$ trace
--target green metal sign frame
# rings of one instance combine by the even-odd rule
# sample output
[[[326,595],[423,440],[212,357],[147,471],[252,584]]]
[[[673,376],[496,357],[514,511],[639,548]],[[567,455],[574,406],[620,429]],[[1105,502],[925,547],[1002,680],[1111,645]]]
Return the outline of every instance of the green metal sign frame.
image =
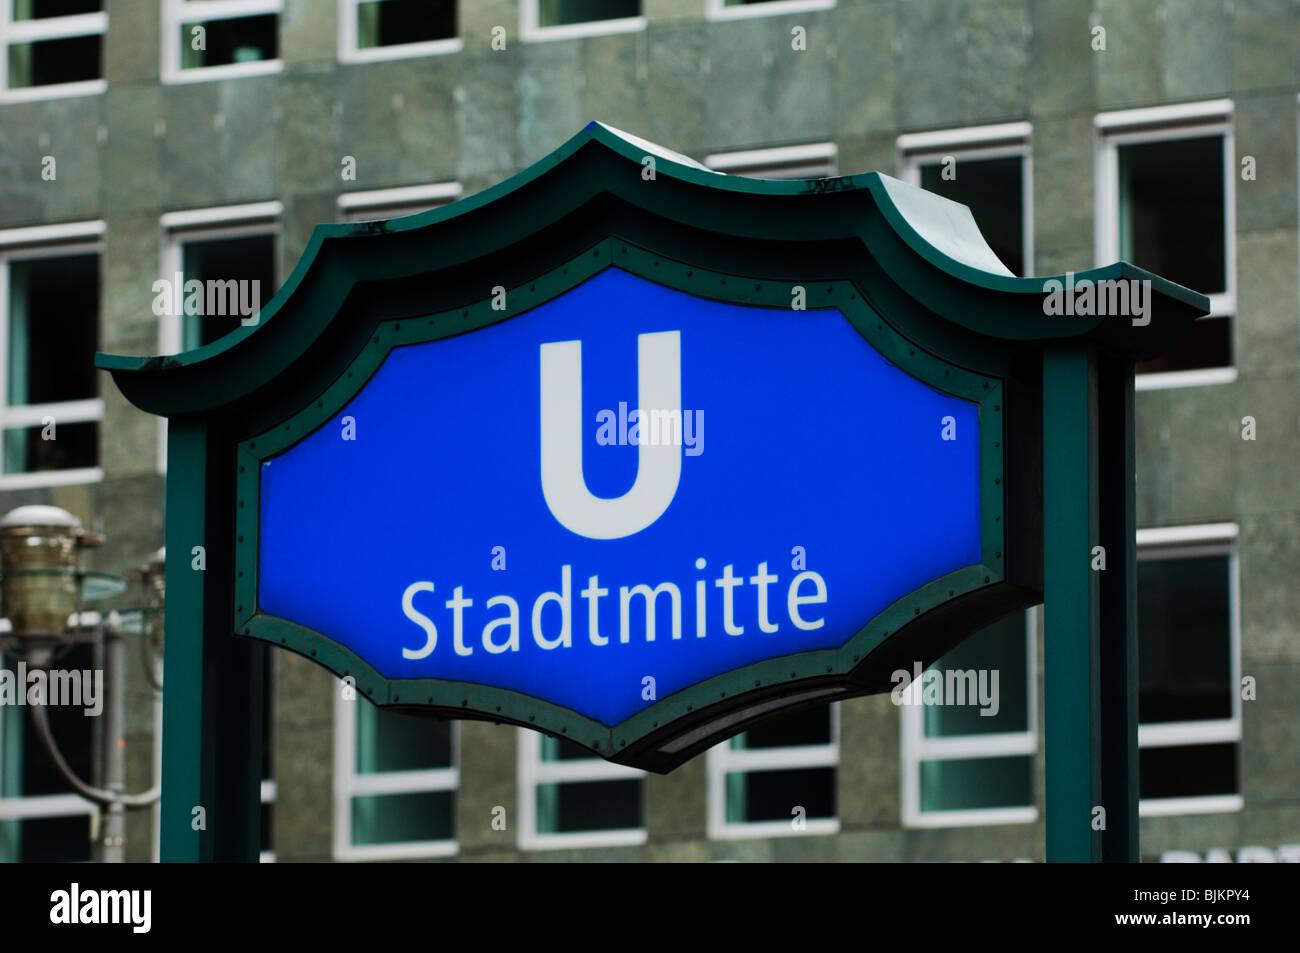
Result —
[[[666,770],[774,709],[889,689],[888,672],[932,661],[979,627],[1017,608],[1045,601],[1048,858],[1136,860],[1135,538],[1133,496],[1133,365],[1170,347],[1190,321],[1209,311],[1207,298],[1121,262],[1076,277],[1151,281],[1149,322],[1139,327],[1121,317],[1044,315],[1044,278],[1013,278],[994,259],[964,208],[875,173],[826,180],[770,181],[728,177],[595,122],[552,154],[508,181],[439,210],[392,221],[318,226],[300,262],[257,322],[200,348],[165,358],[96,357],[135,406],[169,418],[167,631],[162,852],[166,860],[255,860],[258,852],[260,750],[258,642],[294,650],[355,683],[376,704],[519,723],[567,737],[615,760]],[[983,561],[922,587],[871,620],[842,648],[757,663],[686,689],[612,728],[517,693],[445,681],[387,681],[354,654],[320,634],[259,611],[256,599],[259,462],[310,434],[358,392],[393,347],[462,334],[527,311],[612,265],[693,295],[753,306],[789,308],[793,284],[805,287],[808,309],[838,308],[884,357],[914,377],[980,405]],[[1112,553],[1106,573],[1090,571],[1090,549],[1101,543]],[[507,287],[508,311],[491,309],[489,288]],[[186,559],[197,545],[205,547],[205,571]],[[1094,830],[1095,806],[1107,807],[1105,830]]]
[[[954,599],[979,593],[981,604],[995,598],[989,616],[1003,615],[1007,601],[995,588],[1006,582],[1003,471],[1003,381],[947,362],[912,345],[871,308],[849,281],[819,281],[804,288],[809,311],[832,307],[843,313],[879,353],[920,381],[978,405],[980,422],[982,561],[930,582],[890,606],[838,649],[807,652],[744,666],[668,696],[612,728],[567,709],[509,690],[443,680],[387,680],[347,648],[317,632],[259,610],[257,590],[260,465],[328,423],[357,395],[394,348],[471,332],[527,311],[575,287],[611,265],[663,285],[709,299],[789,311],[790,283],[716,272],[658,254],[621,239],[609,238],[521,287],[507,289],[508,311],[493,309],[491,298],[424,318],[382,321],[347,371],[316,399],[284,423],[238,444],[235,632],[291,649],[356,682],[357,689],[377,705],[431,708],[453,716],[486,717],[533,727],[574,741],[609,759],[667,772],[759,715],[743,713],[793,695],[819,700],[880,690],[899,663],[878,660],[914,650],[908,647],[877,653],[892,633],[895,640],[908,623]],[[1018,599],[1035,601],[1036,580],[1020,581]]]

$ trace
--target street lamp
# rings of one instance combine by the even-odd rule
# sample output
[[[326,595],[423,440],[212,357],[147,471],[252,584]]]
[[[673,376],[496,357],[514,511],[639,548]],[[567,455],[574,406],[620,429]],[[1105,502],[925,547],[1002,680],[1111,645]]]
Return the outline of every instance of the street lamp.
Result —
[[[8,633],[0,634],[0,649],[33,669],[46,672],[46,686],[54,686],[49,670],[77,644],[100,643],[103,648],[105,692],[102,730],[94,733],[104,771],[104,787],[97,787],[78,777],[62,754],[50,728],[47,706],[52,699],[43,696],[30,706],[34,726],[55,766],[76,792],[96,805],[95,855],[101,862],[120,862],[124,859],[125,810],[149,807],[159,799],[159,787],[134,795],[125,793],[124,706],[123,677],[124,629],[120,615],[111,611],[105,620],[97,613],[82,612],[84,600],[120,593],[126,587],[120,578],[79,568],[80,551],[103,543],[103,536],[85,531],[73,515],[57,507],[34,505],[16,508],[0,520],[0,606],[11,627]],[[155,664],[148,673],[151,683],[160,691]],[[152,563],[137,575],[145,580]],[[144,620],[152,621],[147,608],[141,611]]]

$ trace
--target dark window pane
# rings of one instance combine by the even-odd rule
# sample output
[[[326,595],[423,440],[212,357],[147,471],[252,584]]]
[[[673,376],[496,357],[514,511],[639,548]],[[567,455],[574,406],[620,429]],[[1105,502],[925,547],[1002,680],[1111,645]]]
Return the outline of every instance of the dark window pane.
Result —
[[[13,20],[19,21],[68,16],[102,11],[104,7],[104,0],[16,0],[12,6]]]
[[[1015,756],[927,761],[920,765],[920,798],[922,811],[962,810],[1033,806],[1033,758],[1030,754]]]
[[[949,682],[966,696],[964,705],[927,705],[923,707],[926,737],[1024,731],[1028,730],[1027,653],[1027,629],[1024,612],[1016,612],[981,630],[951,650],[931,667],[945,678],[943,698],[951,700],[947,688]],[[984,697],[991,699],[987,706],[980,703],[980,673],[984,673],[983,685]],[[956,674],[974,672],[974,681]],[[997,714],[980,714],[985,707]],[[997,672],[996,686],[992,679]]]
[[[1150,373],[1180,371],[1202,368],[1231,366],[1233,362],[1233,327],[1231,318],[1225,317],[1205,318],[1196,319],[1181,336],[1173,350],[1154,359],[1136,364],[1136,373]]]
[[[539,834],[566,833],[640,828],[642,824],[642,782],[638,779],[538,784],[537,789],[537,829]]]
[[[805,818],[826,818],[835,816],[835,798],[836,768],[803,768],[729,773],[726,778],[726,817],[728,823],[750,823],[779,820],[790,821],[797,816],[793,809],[803,807]]]
[[[431,41],[456,37],[457,33],[455,0],[375,0],[358,5],[358,47],[362,49]]]
[[[1225,555],[1143,560],[1137,564],[1138,593],[1139,721],[1146,724],[1232,717],[1229,557]]]
[[[611,19],[635,17],[642,15],[641,0],[539,0],[539,23],[542,27]]]
[[[99,257],[95,253],[60,257],[14,260],[9,263],[8,342],[8,402],[12,405],[28,405],[98,397],[98,377],[92,363],[98,344],[99,284]]]
[[[446,768],[452,766],[452,722],[377,708],[368,701],[357,697],[357,720],[356,770],[361,773],[420,770]]]
[[[181,59],[182,69],[188,69],[276,59],[278,55],[278,16],[274,14],[267,15],[185,23],[180,26]],[[203,32],[197,35],[193,32],[195,27],[201,27]],[[195,49],[195,44],[202,45],[206,49]]]
[[[1205,294],[1226,291],[1224,201],[1223,136],[1213,136],[1118,146],[1120,241],[1120,258]]]
[[[1235,743],[1141,748],[1139,754],[1140,798],[1163,798],[1234,794],[1238,792],[1237,747]]]
[[[192,280],[201,281],[204,291],[193,303],[198,306],[198,313],[193,313],[189,296],[184,296],[183,350],[212,342],[237,328],[272,296],[276,288],[275,273],[275,240],[272,234],[230,238],[185,241],[182,252],[182,264],[185,285]]]
[[[828,705],[784,714],[767,720],[732,738],[729,745],[734,749],[747,749],[829,744],[831,740],[831,710]]]
[[[59,423],[56,414],[54,425],[5,429],[4,434],[4,473],[25,473],[94,467],[98,465],[98,422]]]
[[[570,740],[543,736],[540,740],[541,744],[541,761],[563,761],[592,759],[596,756]]]
[[[454,791],[435,791],[380,795],[354,796],[352,807],[352,843],[357,846],[415,841],[448,840],[453,837],[453,818],[455,795]]]
[[[1020,276],[1028,274],[1024,257],[1023,158],[1019,156],[983,159],[964,159],[958,154],[954,167],[955,177],[949,180],[943,178],[943,165],[937,162],[921,165],[921,188],[968,206],[988,245],[1013,274]]]
[[[92,859],[89,814],[67,817],[50,817],[0,820],[0,862],[48,863],[57,862],[86,862]]]
[[[8,83],[10,88],[36,87],[98,79],[103,77],[101,58],[103,35],[86,35],[12,44],[8,50],[9,69]]]

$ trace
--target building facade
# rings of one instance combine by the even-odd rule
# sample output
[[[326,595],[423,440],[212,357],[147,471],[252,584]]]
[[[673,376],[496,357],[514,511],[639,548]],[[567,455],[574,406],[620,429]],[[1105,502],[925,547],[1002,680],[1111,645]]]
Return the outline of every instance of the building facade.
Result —
[[[0,0],[0,509],[50,502],[107,536],[94,567],[115,573],[140,564],[163,543],[166,438],[160,423],[129,406],[92,364],[93,353],[171,354],[225,334],[242,312],[187,300],[186,282],[247,282],[254,311],[291,271],[317,223],[408,215],[474,193],[541,159],[591,119],[604,121],[737,176],[811,178],[878,169],[970,205],[992,248],[1016,275],[1058,274],[1125,259],[1211,296],[1213,309],[1178,352],[1139,368],[1137,407],[1141,813],[1143,859],[1300,860],[1300,316],[1300,164],[1300,2],[1290,0],[349,0]],[[609,764],[555,739],[500,724],[437,722],[378,710],[307,659],[271,651],[265,705],[264,853],[273,860],[1018,860],[1044,857],[1041,610],[992,625],[935,665],[939,670],[997,672],[996,701],[939,708],[876,695],[774,720],[660,777]],[[87,859],[90,810],[49,767],[21,708],[0,708],[0,860]],[[128,676],[129,789],[147,789],[158,772],[159,703],[138,665]],[[54,727],[76,767],[90,773],[92,719],[58,713]],[[157,814],[143,810],[128,823],[129,857],[156,855]]]

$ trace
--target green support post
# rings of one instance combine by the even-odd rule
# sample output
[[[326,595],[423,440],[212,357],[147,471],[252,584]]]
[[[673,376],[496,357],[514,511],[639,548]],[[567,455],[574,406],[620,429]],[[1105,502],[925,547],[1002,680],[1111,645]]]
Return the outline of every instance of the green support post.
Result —
[[[1100,540],[1107,553],[1107,569],[1101,576],[1101,630],[1100,668],[1102,804],[1106,807],[1106,826],[1102,834],[1102,859],[1106,862],[1136,862],[1140,860],[1138,820],[1138,710],[1134,380],[1134,364],[1127,359],[1107,356],[1098,362],[1098,421],[1103,436],[1099,443]]]
[[[1088,862],[1101,859],[1101,838],[1094,828],[1094,809],[1101,805],[1098,702],[1100,686],[1099,623],[1100,572],[1092,570],[1092,550],[1098,537],[1096,351],[1083,343],[1063,343],[1046,346],[1043,357],[1044,614],[1046,821],[1046,860]]]
[[[232,549],[227,538],[232,490],[227,470],[223,479],[221,441],[213,438],[213,419],[171,418],[168,425],[166,650],[164,656],[164,709],[160,855],[163,861],[257,861],[260,849],[260,798],[263,647],[232,637],[231,601]]]

